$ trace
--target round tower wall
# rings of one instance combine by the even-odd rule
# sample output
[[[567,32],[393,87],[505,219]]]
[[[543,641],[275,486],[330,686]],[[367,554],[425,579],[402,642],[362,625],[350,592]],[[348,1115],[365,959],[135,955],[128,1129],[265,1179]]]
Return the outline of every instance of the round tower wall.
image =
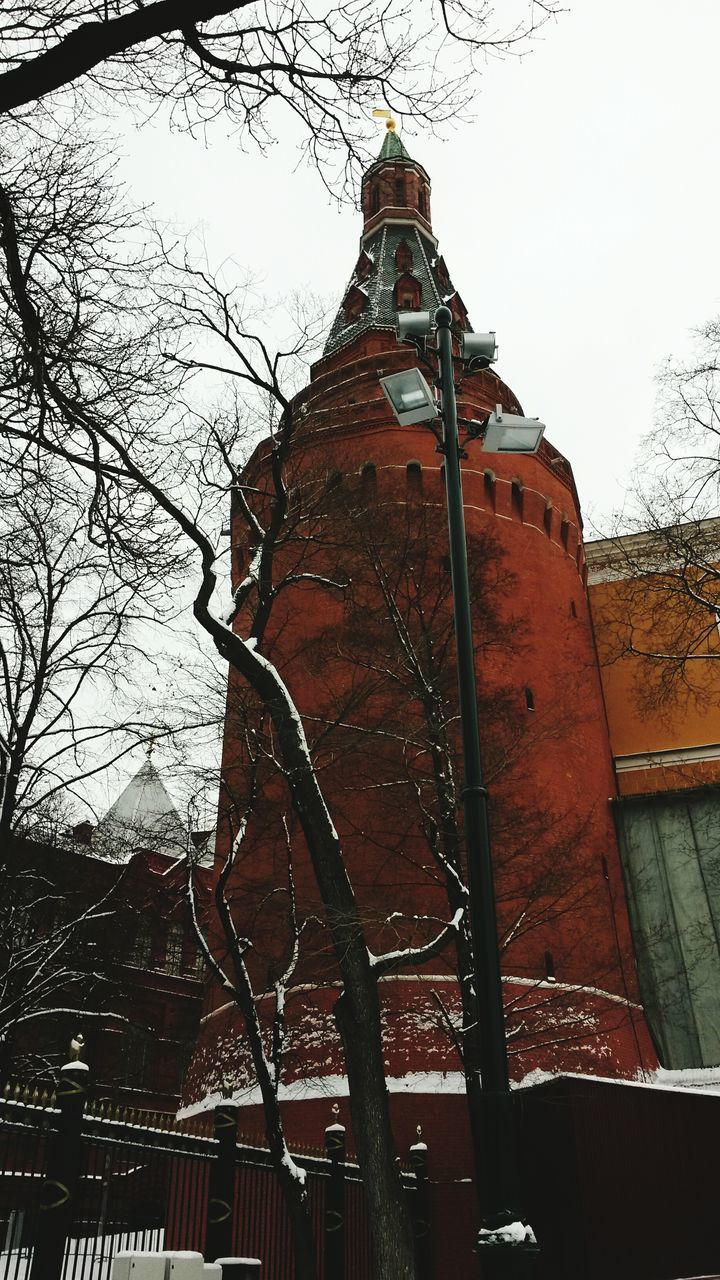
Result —
[[[584,583],[580,512],[568,463],[546,443],[537,457],[490,456],[472,441],[462,471],[478,648],[477,673],[482,735],[492,801],[493,845],[514,1074],[522,1076],[534,1068],[636,1070],[639,1035],[630,1009],[637,997],[610,800],[615,787]],[[278,561],[278,574],[324,576],[333,586],[299,580],[279,596],[263,648],[281,670],[317,747],[318,768],[372,948],[376,953],[420,942],[451,914],[416,803],[407,800],[408,777],[398,777],[400,719],[406,744],[423,741],[423,709],[390,680],[363,687],[369,659],[353,651],[353,634],[367,626],[376,604],[347,529],[372,531],[374,553],[391,566],[394,544],[413,570],[446,643],[452,626],[442,457],[427,426],[400,427],[394,420],[376,379],[410,363],[406,349],[359,353],[339,370],[325,363],[293,406],[301,426],[287,472],[302,536],[290,537]],[[253,932],[252,976],[263,989],[287,950],[286,885],[288,838],[291,842],[299,916],[315,921],[323,915],[310,862],[281,777],[271,771],[265,776],[235,881],[241,927]],[[382,990],[388,1023],[388,1071],[399,1077],[433,1060],[437,1070],[458,1070],[457,1056],[438,1020],[437,999],[457,1017],[456,960],[451,946],[413,973],[384,978]],[[332,1019],[334,960],[323,928],[311,922],[294,982],[293,1049],[288,1074],[341,1075],[342,1058]],[[462,416],[480,419],[495,403],[518,409],[517,400],[493,372],[466,377],[459,396]],[[223,773],[242,791],[249,761],[229,711]],[[261,445],[247,468],[246,480],[261,491],[267,480],[267,449]],[[447,646],[444,697],[454,699],[454,653]],[[245,531],[233,521],[239,573],[244,572]],[[412,786],[433,782],[415,762]],[[218,843],[222,854],[233,826],[232,817]]]

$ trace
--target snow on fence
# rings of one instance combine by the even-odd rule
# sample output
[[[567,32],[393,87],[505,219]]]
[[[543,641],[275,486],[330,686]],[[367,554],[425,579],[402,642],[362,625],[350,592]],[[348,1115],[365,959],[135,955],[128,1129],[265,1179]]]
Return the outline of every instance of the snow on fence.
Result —
[[[213,1134],[212,1116],[177,1123],[173,1117],[125,1109],[115,1105],[87,1105],[81,1122],[79,1180],[62,1268],[62,1280],[111,1280],[112,1260],[119,1251],[204,1250],[208,1188],[218,1146]],[[8,1086],[0,1100],[0,1280],[31,1280],[32,1261],[39,1230],[39,1201],[61,1116],[54,1095]],[[266,1150],[238,1142],[235,1157],[232,1232],[232,1253],[263,1259],[262,1280],[292,1280],[294,1269],[286,1210]],[[372,1271],[365,1197],[356,1165],[343,1163],[345,1280],[364,1280]],[[306,1154],[295,1157],[307,1173],[318,1252],[319,1275],[324,1275],[326,1199],[336,1193],[337,1162],[325,1157]],[[415,1177],[405,1175],[408,1192],[415,1190]]]

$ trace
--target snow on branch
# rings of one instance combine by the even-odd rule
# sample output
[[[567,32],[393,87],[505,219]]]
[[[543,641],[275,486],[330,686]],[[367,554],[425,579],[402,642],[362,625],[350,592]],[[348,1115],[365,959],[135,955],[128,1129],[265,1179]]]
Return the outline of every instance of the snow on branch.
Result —
[[[400,949],[377,956],[368,950],[371,968],[377,977],[404,967],[417,967],[441,952],[458,933],[463,915],[463,908],[459,908],[455,913],[452,920],[429,942],[421,946]]]

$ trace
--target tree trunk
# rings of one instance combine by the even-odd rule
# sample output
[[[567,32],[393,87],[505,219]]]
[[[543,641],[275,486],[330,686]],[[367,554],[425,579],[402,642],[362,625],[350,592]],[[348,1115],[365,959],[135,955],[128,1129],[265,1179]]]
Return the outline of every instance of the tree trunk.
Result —
[[[349,982],[335,1005],[335,1017],[343,1041],[348,1075],[350,1104],[354,1133],[372,1227],[375,1280],[414,1280],[416,1273],[412,1225],[392,1147],[388,1098],[381,1055],[377,1051],[377,1045],[382,1043],[379,1002],[376,984],[371,977],[372,989],[365,992],[366,1000],[354,998]],[[359,984],[352,983],[355,995]]]
[[[377,979],[372,970],[359,911],[342,856],[342,850],[311,761],[300,718],[281,679],[269,666],[259,670],[254,655],[243,646],[229,655],[263,699],[277,731],[293,807],[302,828],[325,909],[344,990],[335,1012],[345,1051],[354,1135],[369,1207],[375,1266],[374,1280],[416,1280],[414,1248],[410,1210],[404,1202],[399,1174],[396,1166],[384,1072],[382,1034]]]

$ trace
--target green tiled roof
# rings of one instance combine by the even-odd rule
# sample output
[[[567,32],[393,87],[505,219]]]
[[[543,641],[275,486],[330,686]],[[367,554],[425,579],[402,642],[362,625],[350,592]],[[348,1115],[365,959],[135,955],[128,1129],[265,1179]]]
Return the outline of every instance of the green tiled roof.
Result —
[[[402,273],[396,266],[395,255],[402,240],[410,249],[412,256],[411,274],[419,282],[421,293],[420,307],[424,310],[432,310],[452,297],[455,291],[451,283],[438,272],[439,255],[433,241],[424,235],[417,225],[409,221],[379,228],[364,244],[364,249],[371,262],[370,272],[354,273],[344,294],[344,300],[354,286],[367,296],[367,302],[359,317],[348,322],[343,302],[338,311],[324,350],[325,356],[369,329],[385,328],[394,330],[397,323],[397,313],[393,296],[395,283]]]
[[[393,215],[363,237],[360,257],[347,287],[324,348],[324,354],[328,355],[352,341],[364,332],[374,329],[396,330],[397,310],[395,302],[395,286],[404,271],[397,261],[398,249],[403,241],[410,256],[409,272],[419,288],[419,305],[422,310],[433,310],[443,303],[448,303],[456,294],[431,232],[422,225],[424,219],[408,210],[392,210]],[[410,156],[394,130],[387,130],[379,156],[368,172],[383,161],[394,160],[406,161],[425,176],[424,171]],[[356,315],[358,294],[363,295],[362,311]],[[346,302],[349,297],[353,304],[346,313]],[[468,319],[465,327],[472,329]]]
[[[397,159],[412,160],[400,138],[394,130],[387,130],[385,136],[377,161],[392,159]]]

